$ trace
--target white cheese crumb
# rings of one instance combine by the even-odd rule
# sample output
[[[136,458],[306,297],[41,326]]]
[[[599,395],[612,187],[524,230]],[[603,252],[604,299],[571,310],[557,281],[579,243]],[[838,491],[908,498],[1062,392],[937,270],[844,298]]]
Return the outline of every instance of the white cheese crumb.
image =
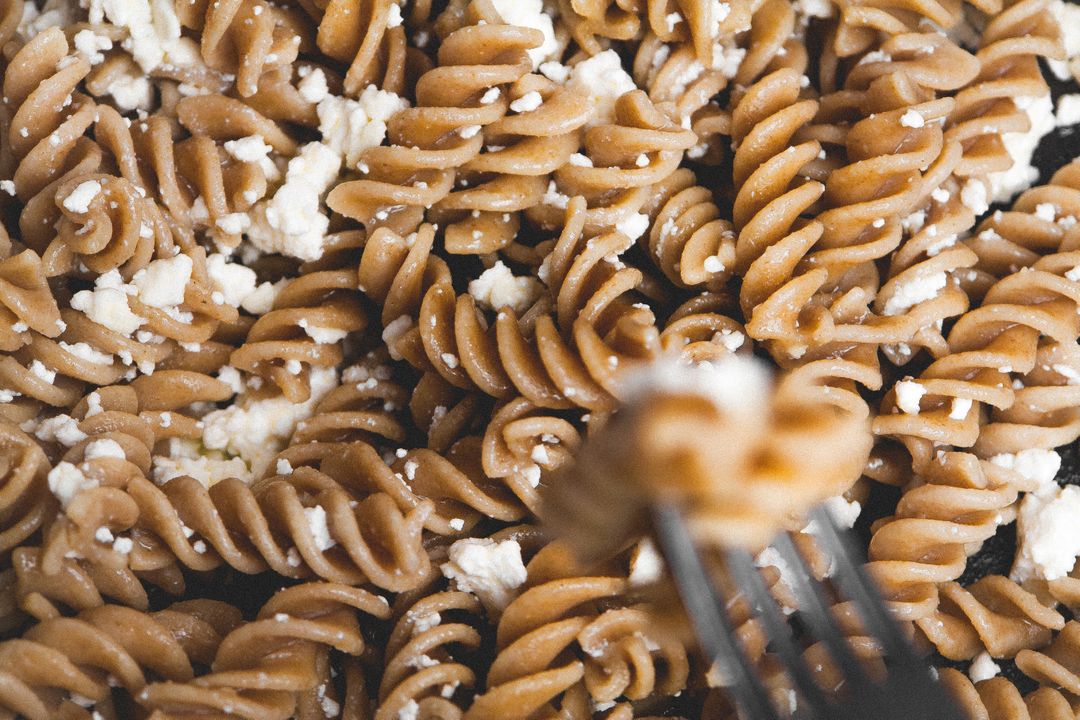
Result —
[[[969,669],[969,676],[973,682],[978,682],[989,679],[997,675],[1001,669],[993,660],[987,651],[983,651],[974,658]]]
[[[1059,127],[1065,127],[1080,124],[1080,94],[1075,93],[1063,95],[1059,97],[1056,115],[1056,125]]]
[[[84,490],[99,487],[96,479],[87,477],[73,464],[66,462],[60,462],[48,473],[47,481],[49,489],[65,508],[78,493]]]
[[[460,518],[453,518],[448,523],[451,528],[456,531],[461,531],[464,527],[464,519]]]
[[[883,311],[885,315],[899,315],[917,304],[935,298],[940,291],[946,287],[948,281],[946,273],[942,271],[915,278],[899,285],[886,302]]]
[[[1055,580],[1063,577],[1071,571],[1080,552],[1080,524],[1076,520],[1080,515],[1080,487],[1074,486],[1061,487],[1050,483],[1039,491],[1026,494],[1020,505],[1017,521],[1018,548],[1010,577],[1019,582],[1035,579]]]
[[[544,37],[544,41],[539,47],[528,50],[529,56],[532,60],[534,70],[552,56],[558,49],[558,43],[555,33],[552,15],[545,11],[543,0],[492,0],[493,7],[506,24],[535,29],[540,31]]]
[[[639,213],[632,213],[618,222],[615,228],[632,240],[638,239],[645,233],[649,226],[649,216]]]
[[[1054,480],[1061,466],[1061,456],[1055,451],[1036,448],[1028,448],[1014,454],[1010,453],[999,454],[990,458],[990,462],[994,465],[1013,470],[1023,477],[1041,488],[1055,486]]]
[[[328,96],[329,90],[325,74],[321,68],[315,68],[310,72],[298,83],[297,88],[299,94],[308,103],[316,104],[320,102]]]
[[[609,123],[615,120],[615,104],[619,97],[638,88],[633,80],[623,69],[619,55],[613,50],[606,50],[590,58],[575,65],[570,72],[570,77],[566,83],[567,88],[584,94],[595,112],[588,125]]]
[[[950,411],[949,418],[957,420],[961,420],[965,419],[973,404],[971,399],[967,398],[953,398]]]
[[[912,128],[922,128],[925,124],[925,120],[921,114],[916,110],[910,107],[900,119],[900,124],[905,127]]]
[[[468,292],[480,305],[493,310],[498,310],[508,306],[516,313],[521,313],[528,309],[539,296],[544,287],[532,276],[514,276],[511,270],[501,261],[497,261],[492,267],[486,270],[476,279],[469,283]]]
[[[665,565],[664,561],[651,539],[647,538],[640,541],[635,548],[630,560],[630,569],[628,580],[631,586],[649,585],[658,581],[664,573]]]
[[[895,395],[897,407],[905,413],[914,415],[920,413],[920,401],[927,391],[922,385],[908,378],[907,378],[895,384]]]
[[[132,283],[138,290],[138,298],[144,304],[163,309],[172,306],[176,306],[182,303],[187,285],[190,281],[193,267],[193,260],[183,253],[171,258],[153,261],[133,276]]]
[[[1017,97],[1013,99],[1017,106],[1028,115],[1031,127],[1027,132],[1004,133],[1001,137],[1006,149],[1013,161],[1013,165],[1010,169],[989,174],[993,202],[1008,202],[1016,194],[1030,187],[1038,178],[1038,170],[1031,163],[1034,152],[1042,138],[1054,128],[1055,124],[1052,101],[1049,94],[1037,97]]]
[[[62,206],[69,211],[79,213],[84,213],[88,211],[90,203],[99,195],[102,189],[101,183],[96,180],[89,180],[81,183],[74,188],[62,202]]]
[[[419,706],[416,700],[410,698],[400,710],[397,715],[397,720],[418,720],[419,716]]]
[[[90,442],[84,449],[84,459],[88,461],[98,458],[105,458],[110,457],[122,459],[127,459],[123,449],[116,441],[107,438]]]
[[[282,458],[277,460],[275,468],[276,474],[284,476],[292,474],[293,468],[287,459]]]
[[[403,19],[400,6],[396,4],[391,4],[389,11],[387,25],[388,28],[392,28],[400,26],[403,24]]]
[[[521,547],[516,540],[495,541],[489,538],[468,538],[454,542],[449,549],[449,561],[441,565],[442,574],[455,583],[457,589],[475,594],[490,612],[504,610],[516,594],[516,590],[527,581],[527,573],[521,557]]]
[[[509,104],[509,109],[518,113],[526,113],[534,111],[540,107],[543,102],[543,98],[538,91],[531,91]]]
[[[970,178],[965,183],[961,190],[960,197],[961,203],[970,209],[976,216],[980,216],[986,212],[989,208],[987,189],[985,184],[975,178]]]
[[[125,336],[129,336],[147,320],[132,313],[128,303],[128,295],[135,295],[138,289],[123,282],[118,270],[114,268],[95,279],[95,290],[84,290],[77,293],[71,299],[71,307],[84,313],[93,321]]]
[[[304,509],[304,514],[314,542],[316,547],[321,551],[325,551],[331,548],[337,544],[331,535],[329,530],[326,511],[320,504],[313,507]]]
[[[482,105],[489,105],[494,103],[501,95],[501,90],[497,87],[490,88],[481,96],[480,101]]]
[[[33,433],[39,439],[46,442],[54,441],[68,447],[75,445],[88,437],[78,426],[78,421],[66,414],[62,414],[43,420]]]
[[[593,167],[593,161],[587,156],[580,153],[575,153],[570,156],[569,161],[570,165],[581,167]]]

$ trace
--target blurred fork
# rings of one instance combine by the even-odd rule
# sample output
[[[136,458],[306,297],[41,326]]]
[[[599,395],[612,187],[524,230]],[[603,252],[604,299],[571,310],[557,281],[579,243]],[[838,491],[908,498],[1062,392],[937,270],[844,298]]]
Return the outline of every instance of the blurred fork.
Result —
[[[787,534],[781,534],[773,546],[792,569],[792,577],[786,578],[797,600],[800,614],[814,637],[823,642],[844,680],[837,696],[827,695],[815,681],[792,629],[765,584],[748,552],[740,549],[725,551],[725,560],[732,578],[763,625],[770,646],[799,694],[792,717],[808,720],[964,720],[952,699],[932,677],[929,663],[915,652],[888,613],[878,593],[828,512],[819,506],[809,516],[822,530],[817,536],[823,550],[835,561],[834,583],[857,610],[868,635],[878,643],[888,672],[883,682],[873,677],[853,652],[831,612],[825,595]],[[725,607],[698,553],[680,511],[672,505],[659,505],[652,510],[656,536],[704,654],[739,707],[743,720],[780,720],[785,716],[776,711],[753,665],[737,641]]]

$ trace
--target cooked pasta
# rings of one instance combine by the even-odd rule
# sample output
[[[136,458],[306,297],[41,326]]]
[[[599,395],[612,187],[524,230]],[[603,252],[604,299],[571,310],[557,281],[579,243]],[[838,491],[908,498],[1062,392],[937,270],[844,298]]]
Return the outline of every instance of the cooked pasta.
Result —
[[[850,526],[879,483],[900,489],[900,501],[870,517],[869,569],[917,644],[973,671],[940,674],[973,718],[1069,718],[1080,694],[1075,653],[1080,576],[1065,545],[1048,566],[1043,528],[1074,500],[1055,480],[1059,448],[1079,438],[1080,162],[1064,126],[1054,160],[1039,139],[1071,120],[1075,9],[1056,0],[925,2],[836,0],[0,0],[0,717],[417,720],[734,718],[738,711],[709,678],[649,536],[649,507],[667,501],[682,507],[704,552],[728,543],[755,549],[764,582],[787,611],[798,608],[769,540],[786,530],[824,583],[831,572],[804,512],[821,501]],[[779,707],[792,697],[755,615],[720,570],[736,631]],[[1018,552],[1011,576],[985,575],[970,558],[1015,521]],[[851,607],[834,607],[856,654],[878,662]],[[820,645],[805,653],[824,689],[841,681]],[[1040,688],[1030,693],[986,669],[1005,658]],[[1037,188],[1035,164],[1064,166]]]

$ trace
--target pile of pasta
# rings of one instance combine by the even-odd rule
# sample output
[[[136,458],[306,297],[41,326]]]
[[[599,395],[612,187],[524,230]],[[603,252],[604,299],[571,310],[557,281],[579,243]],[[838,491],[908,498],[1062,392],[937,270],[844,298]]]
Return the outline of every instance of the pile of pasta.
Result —
[[[648,602],[664,571],[637,524],[617,515],[631,481],[677,457],[696,472],[675,490],[703,499],[691,520],[704,542],[756,544],[814,501],[863,501],[875,484],[902,489],[894,514],[873,522],[869,567],[916,641],[950,661],[1012,658],[1032,693],[999,676],[973,683],[954,669],[940,674],[975,719],[1071,719],[1080,700],[1079,574],[1022,583],[994,574],[961,584],[970,557],[1016,517],[1021,499],[1038,485],[1018,454],[1052,450],[1080,438],[1080,162],[1067,162],[1040,187],[1029,164],[1052,100],[1040,63],[1080,78],[1080,60],[1066,52],[1060,0],[880,1],[822,0],[0,0],[0,717],[456,720],[563,718],[736,717],[686,638],[651,621]],[[648,410],[627,411],[648,368],[716,372],[753,357],[774,367],[778,384],[748,399],[769,408],[752,416],[659,381]],[[584,493],[561,508],[607,544],[587,558],[549,536],[539,517],[559,518],[551,487],[572,488],[580,465],[607,472],[603,498]],[[733,603],[740,635],[770,671],[765,639],[746,607]],[[716,458],[753,492],[746,496],[709,489]],[[869,657],[875,650],[840,603],[854,646]],[[783,598],[781,573],[762,555],[762,574]],[[821,661],[822,684],[840,682]]]

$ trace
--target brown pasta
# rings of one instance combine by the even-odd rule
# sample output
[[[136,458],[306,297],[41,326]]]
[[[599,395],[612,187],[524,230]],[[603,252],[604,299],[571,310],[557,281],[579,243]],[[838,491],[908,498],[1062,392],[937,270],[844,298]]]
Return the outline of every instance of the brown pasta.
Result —
[[[838,0],[449,0],[146,1],[0,0],[0,632],[0,717],[229,717],[363,720],[738,717],[692,648],[675,594],[645,538],[650,502],[683,502],[701,542],[762,547],[785,528],[826,586],[831,568],[802,512],[821,500],[851,520],[879,482],[902,490],[898,504],[871,522],[870,568],[915,642],[958,663],[978,658],[970,676],[940,672],[973,719],[1072,718],[1078,687],[1073,612],[1080,604],[1080,568],[1029,577],[1033,520],[1054,491],[1052,450],[1077,439],[1080,164],[990,214],[1030,184],[1032,148],[1052,124],[1050,101],[1074,89],[1043,80],[1038,59],[1068,60],[1070,11],[1049,0],[957,3]],[[762,629],[715,559],[737,632],[779,708],[793,697]],[[1014,520],[1021,540],[1014,578],[968,572],[968,558]],[[785,609],[796,609],[781,566],[767,550],[757,558],[766,585]],[[852,607],[833,607],[856,655],[879,662]],[[1025,695],[1009,680],[982,675],[990,659],[1008,659],[1040,688]],[[804,652],[823,689],[843,681],[820,645]],[[752,356],[778,370],[774,389],[739,374]],[[737,404],[705,379],[718,376],[756,390]],[[572,528],[566,541],[547,538],[540,517]]]

